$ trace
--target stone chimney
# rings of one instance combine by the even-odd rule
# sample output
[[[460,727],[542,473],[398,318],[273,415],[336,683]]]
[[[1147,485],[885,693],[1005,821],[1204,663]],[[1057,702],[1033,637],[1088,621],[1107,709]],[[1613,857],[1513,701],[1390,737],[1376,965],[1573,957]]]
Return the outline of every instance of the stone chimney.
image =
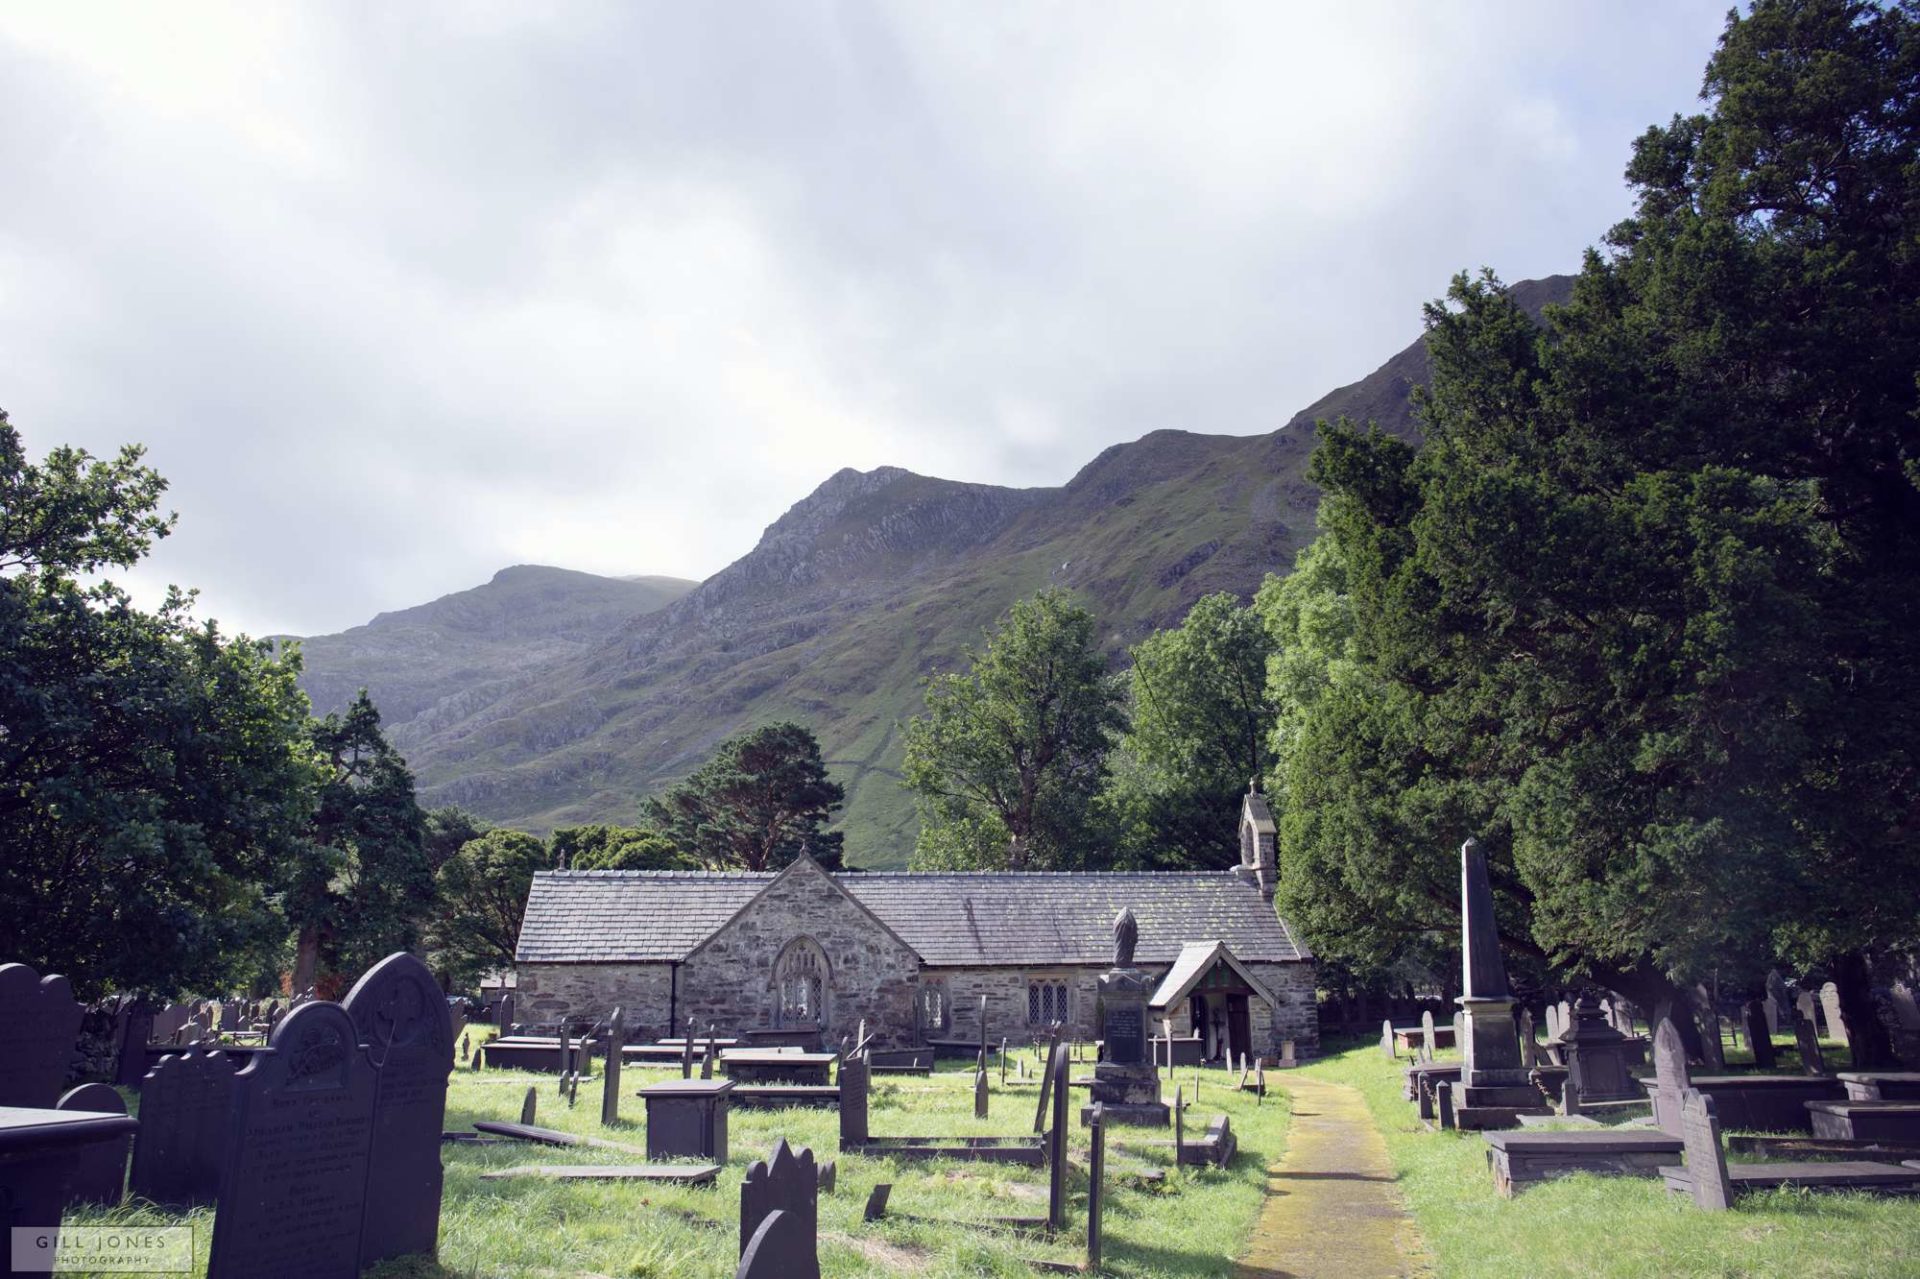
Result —
[[[1274,897],[1278,882],[1276,830],[1269,808],[1260,792],[1257,780],[1251,783],[1243,802],[1239,828],[1241,863],[1235,872],[1242,878],[1258,887],[1265,898],[1270,900]]]

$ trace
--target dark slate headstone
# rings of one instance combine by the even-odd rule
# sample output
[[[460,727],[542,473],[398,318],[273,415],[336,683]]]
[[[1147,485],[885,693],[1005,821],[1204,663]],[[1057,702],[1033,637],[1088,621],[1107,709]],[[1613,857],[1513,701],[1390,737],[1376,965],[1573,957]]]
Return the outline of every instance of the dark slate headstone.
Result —
[[[1757,1070],[1770,1071],[1775,1070],[1776,1062],[1765,1008],[1761,1000],[1750,1000],[1742,1008],[1742,1020]]]
[[[976,1118],[984,1119],[989,1117],[989,1095],[987,1074],[984,1069],[978,1069],[975,1075],[974,1098],[974,1111]]]
[[[532,1124],[536,1122],[537,1116],[537,1089],[529,1085],[524,1098],[519,1122],[523,1124]]]
[[[869,1060],[862,1055],[842,1062],[839,1072],[840,1106],[840,1147],[842,1151],[855,1150],[869,1141],[868,1121],[869,1109]]]
[[[1104,1134],[1103,1105],[1096,1103],[1092,1108],[1089,1119],[1090,1149],[1088,1202],[1087,1273],[1099,1274],[1101,1267],[1103,1222],[1104,1176]],[[1178,1163],[1178,1147],[1176,1147],[1176,1166]]]
[[[717,1026],[710,1024],[701,1060],[700,1077],[705,1080],[711,1080],[714,1076],[718,1056],[717,1037]]]
[[[610,1126],[619,1123],[619,1092],[623,1058],[625,1028],[623,1010],[616,1006],[608,1021],[606,1059],[604,1074],[601,1123]]]
[[[1801,1058],[1804,1072],[1810,1075],[1824,1075],[1828,1073],[1823,1051],[1811,1019],[1795,1011],[1794,1026],[1797,1047]]]
[[[1451,1130],[1457,1127],[1455,1115],[1455,1089],[1452,1082],[1436,1080],[1433,1084],[1437,1105],[1436,1123],[1441,1130]]]
[[[122,1202],[125,1192],[129,1147],[133,1137],[129,1136],[90,1144],[79,1148],[67,1188],[66,1203],[116,1206]],[[127,1113],[124,1101],[114,1087],[101,1083],[90,1083],[74,1088],[59,1098],[55,1110],[120,1115]]]
[[[339,1005],[316,1000],[301,1005],[277,1027],[267,1047],[235,1079],[233,1151],[223,1179],[214,1228],[207,1279],[355,1279],[360,1270],[361,1228],[366,1209],[379,1073],[358,1040],[353,1019]]]
[[[223,1052],[194,1048],[160,1058],[141,1083],[139,1122],[131,1168],[130,1189],[132,1195],[176,1212],[214,1200],[218,1193],[228,1154],[235,1076],[230,1059]]]
[[[695,1038],[695,1023],[693,1018],[689,1017],[685,1031],[685,1036],[682,1047],[682,1079],[689,1079],[693,1077],[693,1061]]]
[[[0,964],[0,1107],[50,1109],[60,1097],[74,1052],[83,1014],[83,1007],[74,1000],[68,980],[59,974],[41,978],[35,970],[21,963]]]
[[[399,952],[369,969],[349,992],[341,1007],[352,1020],[358,1040],[377,1070],[374,1117],[360,1263],[364,1268],[391,1257],[436,1254],[443,1174],[440,1149],[449,1078],[454,1067],[450,1009],[431,971],[417,957]]]
[[[1049,1227],[1056,1230],[1064,1228],[1067,1208],[1068,1123],[1070,1059],[1068,1045],[1055,1042],[1049,1068],[1051,1079],[1052,1123],[1048,1135],[1049,1183]]]
[[[1685,1160],[1692,1196],[1697,1207],[1712,1211],[1725,1211],[1732,1207],[1732,1190],[1712,1097],[1689,1087],[1681,1097],[1681,1134],[1684,1144]]]
[[[762,1272],[788,1279],[820,1279],[817,1246],[818,1175],[812,1150],[804,1148],[795,1155],[784,1139],[778,1140],[769,1160],[754,1162],[747,1170],[741,1186],[740,1241],[743,1262],[765,1220],[777,1211],[794,1219],[796,1228],[778,1257],[782,1266]]]
[[[808,1235],[803,1224],[796,1215],[777,1208],[762,1220],[741,1255],[734,1279],[779,1279],[806,1274],[804,1258],[811,1252],[816,1259],[812,1274],[818,1275],[817,1262],[817,1240]]]
[[[863,1221],[874,1222],[884,1218],[887,1205],[892,1187],[892,1183],[877,1183],[871,1192],[863,1211]]]
[[[146,1070],[146,1047],[154,1035],[155,1014],[151,1004],[144,999],[137,999],[124,1005],[121,1011],[121,1026],[113,1082],[117,1086],[137,1089]]]
[[[1102,1037],[1105,1043],[1105,1058],[1110,1065],[1133,1065],[1147,1062],[1146,1045],[1145,1001],[1126,998],[1123,991],[1120,996],[1103,1006]]]
[[[503,996],[497,1008],[497,1023],[502,1035],[512,1035],[516,1017],[516,1006],[514,994],[508,993]]]

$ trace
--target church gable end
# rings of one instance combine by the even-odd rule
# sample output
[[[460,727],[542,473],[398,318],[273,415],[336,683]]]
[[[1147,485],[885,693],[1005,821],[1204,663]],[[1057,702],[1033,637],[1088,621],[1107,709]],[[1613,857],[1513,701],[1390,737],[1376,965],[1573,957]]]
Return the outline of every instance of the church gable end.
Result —
[[[918,955],[812,862],[803,858],[777,877],[688,956],[680,971],[680,1016],[704,1028],[710,1021],[727,1031],[790,1028],[822,1018],[822,1040],[831,1047],[866,1020],[880,1046],[906,1046],[912,1042],[915,1019],[914,1001],[920,964]]]

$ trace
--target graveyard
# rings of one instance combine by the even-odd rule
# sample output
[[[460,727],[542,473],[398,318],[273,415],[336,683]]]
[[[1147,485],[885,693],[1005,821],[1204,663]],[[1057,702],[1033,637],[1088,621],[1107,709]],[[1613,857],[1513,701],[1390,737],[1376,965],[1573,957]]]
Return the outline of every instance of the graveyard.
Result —
[[[376,1279],[550,1279],[732,1276],[739,1258],[739,1185],[750,1163],[766,1159],[778,1139],[836,1165],[835,1184],[818,1198],[821,1270],[825,1275],[1032,1276],[1036,1261],[1076,1267],[1086,1255],[1087,1135],[1075,1122],[1071,1139],[1067,1226],[1056,1234],[999,1226],[995,1218],[1045,1216],[1048,1196],[1047,1170],[988,1163],[872,1158],[840,1154],[838,1116],[825,1109],[736,1110],[728,1117],[728,1158],[715,1185],[484,1178],[517,1166],[645,1165],[645,1111],[637,1090],[681,1077],[678,1068],[626,1067],[622,1073],[627,1121],[610,1127],[600,1123],[600,1077],[584,1080],[571,1105],[551,1073],[455,1070],[447,1093],[446,1130],[471,1131],[474,1121],[518,1121],[528,1089],[536,1091],[535,1122],[560,1132],[630,1144],[634,1151],[504,1141],[496,1145],[446,1142],[439,1258],[392,1261],[366,1271]],[[1166,1130],[1114,1129],[1107,1149],[1104,1215],[1106,1274],[1149,1276],[1218,1275],[1222,1252],[1248,1229],[1264,1195],[1264,1161],[1283,1145],[1287,1111],[1275,1095],[1260,1103],[1216,1070],[1203,1072],[1194,1117],[1228,1116],[1242,1152],[1230,1168],[1174,1167],[1173,1150],[1153,1144]],[[927,1076],[880,1076],[872,1087],[873,1130],[988,1138],[1032,1131],[1040,1061],[1032,1048],[1020,1048],[1027,1074],[1002,1083],[990,1068],[990,1116],[975,1119],[973,1063],[941,1063]],[[178,1214],[130,1206],[69,1212],[67,1224],[196,1224],[197,1266],[206,1264],[211,1211]],[[871,1223],[862,1218],[875,1185],[892,1184],[884,1217]],[[470,1045],[491,1037],[495,1028],[474,1026],[467,1033]],[[1192,1070],[1180,1076],[1191,1092]]]

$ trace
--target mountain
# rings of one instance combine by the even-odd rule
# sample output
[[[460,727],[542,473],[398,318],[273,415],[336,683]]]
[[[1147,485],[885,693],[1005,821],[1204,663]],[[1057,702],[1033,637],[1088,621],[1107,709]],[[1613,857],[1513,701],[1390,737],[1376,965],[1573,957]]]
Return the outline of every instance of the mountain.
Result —
[[[369,623],[338,634],[300,639],[304,668],[301,683],[319,713],[342,710],[363,686],[370,690],[387,726],[394,729],[444,701],[597,646],[622,623],[679,599],[698,583],[671,577],[608,577],[547,566],[521,565],[500,570],[488,583],[411,608],[378,615]]]
[[[583,634],[565,651],[475,670],[470,680],[436,679],[432,698],[415,699],[390,733],[416,770],[426,804],[458,803],[495,821],[537,831],[590,820],[633,821],[642,797],[687,774],[729,733],[783,717],[810,724],[849,797],[844,823],[849,861],[868,867],[901,866],[911,851],[915,816],[898,782],[900,723],[919,710],[923,677],[962,664],[965,652],[1013,601],[1051,583],[1080,591],[1103,622],[1102,643],[1115,655],[1153,629],[1177,622],[1200,595],[1223,590],[1248,598],[1268,572],[1284,572],[1312,533],[1319,492],[1304,477],[1315,420],[1349,416],[1415,439],[1408,392],[1427,375],[1425,348],[1417,340],[1369,376],[1326,395],[1271,434],[1239,438],[1165,429],[1105,450],[1062,487],[1021,489],[948,481],[890,467],[836,473],[772,524],[749,554],[657,611],[622,618],[595,642]],[[1565,297],[1571,281],[1558,277],[1514,286],[1530,310]]]

